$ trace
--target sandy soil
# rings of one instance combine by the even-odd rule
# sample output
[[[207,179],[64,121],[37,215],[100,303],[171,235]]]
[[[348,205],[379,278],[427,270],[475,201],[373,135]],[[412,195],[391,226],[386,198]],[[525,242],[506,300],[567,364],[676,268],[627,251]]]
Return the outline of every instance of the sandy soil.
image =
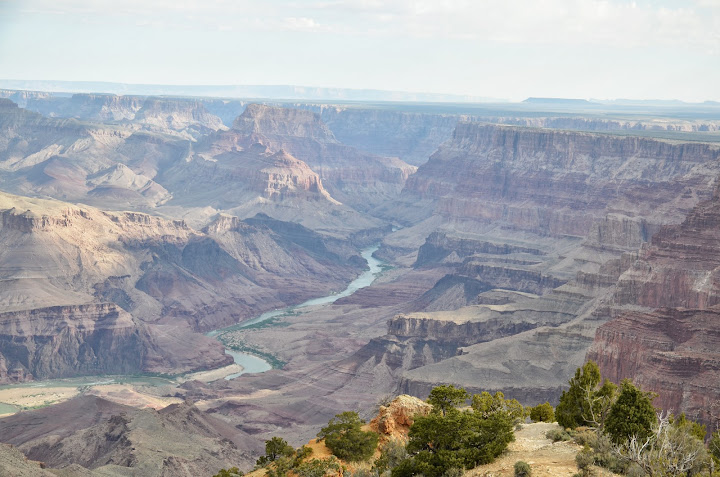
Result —
[[[116,403],[138,408],[152,408],[158,410],[163,408],[171,404],[184,402],[181,398],[155,396],[145,393],[139,392],[134,386],[125,384],[110,384],[108,385],[102,385],[94,386],[84,394],[86,394],[98,396]]]
[[[206,383],[222,379],[229,375],[241,372],[244,368],[240,364],[233,363],[233,364],[220,368],[212,370],[198,372],[186,375],[181,378],[177,379],[179,383],[192,380],[197,380]]]
[[[0,403],[5,403],[14,405],[20,408],[36,408],[58,403],[69,399],[79,394],[79,389],[71,387],[19,387],[0,390]],[[13,413],[0,415],[0,416],[9,415]]]
[[[531,465],[533,477],[553,477],[572,476],[579,471],[576,465],[575,456],[583,448],[571,441],[554,443],[545,437],[546,432],[552,429],[559,428],[557,424],[543,423],[523,424],[523,429],[515,432],[516,440],[508,446],[508,451],[491,464],[480,466],[465,473],[465,477],[514,477],[514,464],[518,461],[524,461]],[[606,470],[595,467],[595,476],[610,476],[615,475]]]
[[[89,387],[60,387],[23,387],[0,389],[0,403],[15,405],[19,410],[43,407],[60,403],[68,400],[80,394],[86,394],[98,396],[117,403],[139,408],[147,408],[160,409],[170,404],[182,402],[181,398],[163,397],[153,394],[153,388],[156,392],[159,388],[155,388],[130,384],[102,384]],[[14,413],[15,412],[0,414],[0,418]]]

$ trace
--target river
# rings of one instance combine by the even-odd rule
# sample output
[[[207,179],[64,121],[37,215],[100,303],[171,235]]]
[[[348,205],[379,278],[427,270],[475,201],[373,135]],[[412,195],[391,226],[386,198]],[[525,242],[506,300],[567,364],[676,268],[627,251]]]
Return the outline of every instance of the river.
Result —
[[[220,339],[224,333],[237,330],[266,321],[273,318],[293,313],[303,308],[314,306],[330,304],[341,298],[349,296],[358,290],[372,284],[382,271],[382,262],[374,257],[373,253],[379,249],[377,245],[362,251],[361,255],[366,261],[369,268],[349,284],[342,292],[308,300],[298,305],[270,311],[242,323],[213,331],[206,335]],[[273,367],[265,360],[255,355],[226,348],[225,352],[232,356],[235,362],[244,368],[241,372],[225,376],[226,381],[246,373],[261,373],[269,370]]]

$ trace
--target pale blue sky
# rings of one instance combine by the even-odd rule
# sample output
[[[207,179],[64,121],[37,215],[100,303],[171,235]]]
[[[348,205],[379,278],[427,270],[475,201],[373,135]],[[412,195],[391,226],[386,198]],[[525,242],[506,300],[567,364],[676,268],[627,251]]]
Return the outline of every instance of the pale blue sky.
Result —
[[[168,84],[285,84],[463,94],[519,100],[529,96],[547,96],[593,98],[681,99],[689,101],[720,100],[720,0],[653,1],[587,0],[153,0],[0,0],[0,79],[78,80]]]

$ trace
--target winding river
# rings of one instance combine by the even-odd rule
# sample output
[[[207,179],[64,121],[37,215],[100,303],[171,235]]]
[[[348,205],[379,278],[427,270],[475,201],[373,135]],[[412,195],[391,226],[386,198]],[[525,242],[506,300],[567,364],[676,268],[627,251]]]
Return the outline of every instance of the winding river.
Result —
[[[349,284],[346,289],[341,292],[309,300],[298,305],[288,307],[267,312],[257,317],[236,325],[212,331],[206,335],[220,339],[225,332],[239,330],[268,320],[283,315],[290,314],[307,307],[330,304],[341,298],[349,296],[358,290],[372,284],[382,271],[381,261],[372,256],[379,246],[374,246],[362,251],[361,255],[366,261],[369,268]],[[245,373],[261,373],[269,370],[273,367],[265,360],[255,355],[226,348],[225,352],[233,357],[235,363],[240,365],[244,369],[240,372],[226,376],[226,380],[233,379]]]

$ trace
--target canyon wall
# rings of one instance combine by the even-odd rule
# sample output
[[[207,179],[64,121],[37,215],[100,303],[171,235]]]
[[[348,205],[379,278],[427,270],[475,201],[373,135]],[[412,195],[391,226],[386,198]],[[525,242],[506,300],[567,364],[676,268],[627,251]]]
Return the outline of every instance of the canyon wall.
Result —
[[[679,222],[698,200],[709,198],[720,154],[719,146],[699,143],[678,144],[652,139],[460,122],[450,139],[409,179],[403,192],[408,201],[430,201],[436,214],[449,218],[489,223],[545,234],[586,237],[594,221],[610,212],[622,212],[629,217],[643,217],[649,225]]]
[[[193,230],[180,220],[169,220],[135,212],[111,213],[56,201],[40,200],[0,193],[0,279],[3,283],[0,293],[0,382],[17,381],[85,374],[151,372],[178,373],[227,364],[230,360],[216,341],[193,333],[228,325],[270,309],[286,306],[343,286],[366,264],[351,246],[340,240],[327,238],[296,224],[287,224],[262,215],[244,222],[235,217],[221,216],[203,232]]]
[[[720,390],[717,385],[720,374],[720,336],[718,332],[720,296],[720,198],[716,194],[712,199],[699,204],[681,224],[662,228],[641,251],[637,260],[618,280],[614,294],[606,306],[595,311],[610,320],[598,329],[586,358],[598,361],[603,375],[616,382],[628,377],[645,389],[658,393],[655,405],[710,422],[720,408]]]

